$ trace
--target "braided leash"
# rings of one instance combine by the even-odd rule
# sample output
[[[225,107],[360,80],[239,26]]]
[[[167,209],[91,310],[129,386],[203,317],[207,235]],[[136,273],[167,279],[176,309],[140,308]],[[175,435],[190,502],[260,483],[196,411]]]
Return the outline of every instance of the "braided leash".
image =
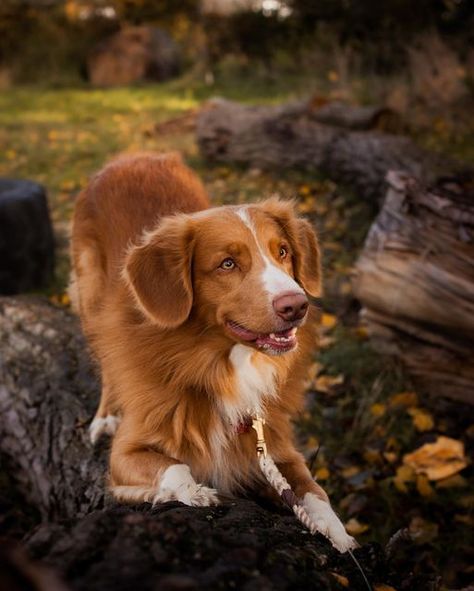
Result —
[[[257,432],[257,441],[256,446],[258,462],[265,477],[270,484],[277,492],[282,500],[293,512],[298,520],[313,534],[318,532],[328,539],[335,548],[334,544],[327,531],[321,531],[308,514],[291,488],[286,478],[282,475],[271,456],[268,455],[266,443],[264,435],[264,428],[265,420],[261,417],[257,415],[252,416],[252,428]],[[369,582],[359,562],[354,555],[350,548],[348,552],[359,570],[369,591],[372,591],[372,587]]]

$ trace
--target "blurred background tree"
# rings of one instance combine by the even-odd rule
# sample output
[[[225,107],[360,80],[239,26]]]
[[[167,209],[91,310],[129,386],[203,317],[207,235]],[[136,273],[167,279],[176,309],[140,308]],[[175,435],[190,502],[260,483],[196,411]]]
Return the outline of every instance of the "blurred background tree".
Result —
[[[31,0],[3,0],[0,4],[0,59],[4,76],[6,71],[13,82],[73,83],[86,77],[85,65],[88,53],[98,42],[126,25],[153,24],[165,29],[183,46],[185,61],[190,67],[203,58],[214,66],[230,55],[262,62],[268,70],[284,56],[284,63],[300,68],[301,53],[316,45],[328,49],[336,45],[356,53],[364,67],[378,73],[391,72],[404,66],[407,58],[405,47],[424,32],[433,31],[447,39],[460,52],[465,54],[474,42],[474,4],[469,0],[390,0],[383,2],[376,0],[247,0],[185,0],[178,2],[171,0]]]

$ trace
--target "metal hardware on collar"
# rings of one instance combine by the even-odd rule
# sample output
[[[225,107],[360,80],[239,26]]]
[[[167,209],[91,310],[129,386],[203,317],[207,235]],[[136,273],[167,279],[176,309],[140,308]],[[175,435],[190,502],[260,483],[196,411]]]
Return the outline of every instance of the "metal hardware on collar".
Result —
[[[264,435],[264,431],[263,427],[265,423],[265,419],[258,415],[252,416],[252,428],[256,431],[257,437],[256,450],[257,448],[257,455],[259,458],[263,456],[265,459],[267,456],[267,448],[265,439]]]

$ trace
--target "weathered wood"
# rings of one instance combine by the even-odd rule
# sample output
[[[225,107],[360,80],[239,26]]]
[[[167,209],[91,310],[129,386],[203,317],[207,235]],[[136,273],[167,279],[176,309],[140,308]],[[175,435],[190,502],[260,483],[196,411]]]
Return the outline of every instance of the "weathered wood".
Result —
[[[44,519],[70,518],[79,517],[103,505],[106,471],[104,453],[93,449],[88,439],[87,426],[98,398],[98,386],[80,330],[78,321],[74,316],[39,299],[23,297],[21,298],[0,298],[0,451],[8,458],[22,493],[40,512]]]
[[[472,180],[466,177],[465,183],[447,179],[428,191],[415,179],[393,173],[388,176],[389,189],[382,209],[371,228],[362,253],[357,263],[354,284],[355,294],[364,306],[363,315],[372,338],[385,350],[401,357],[413,375],[428,392],[460,399],[474,404],[474,196],[472,192]]]
[[[385,187],[385,176],[389,170],[403,170],[418,178],[428,181],[433,179],[436,171],[448,169],[453,165],[420,148],[409,138],[373,131],[355,131],[318,122],[318,111],[307,102],[295,102],[280,106],[248,106],[222,99],[214,99],[199,115],[197,125],[197,138],[201,152],[209,161],[238,163],[263,168],[296,168],[323,172],[335,180],[345,183],[366,199],[376,201],[382,198]],[[327,114],[325,121],[332,118]],[[366,113],[365,120],[369,119]]]

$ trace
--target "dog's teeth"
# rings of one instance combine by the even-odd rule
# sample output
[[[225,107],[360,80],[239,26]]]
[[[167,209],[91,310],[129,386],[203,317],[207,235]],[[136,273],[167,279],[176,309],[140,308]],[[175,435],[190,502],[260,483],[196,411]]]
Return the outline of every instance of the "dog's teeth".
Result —
[[[297,331],[297,327],[295,327],[291,329],[290,335],[291,337],[295,336]]]
[[[273,339],[277,337],[276,336],[275,333],[270,333],[269,337]]]

